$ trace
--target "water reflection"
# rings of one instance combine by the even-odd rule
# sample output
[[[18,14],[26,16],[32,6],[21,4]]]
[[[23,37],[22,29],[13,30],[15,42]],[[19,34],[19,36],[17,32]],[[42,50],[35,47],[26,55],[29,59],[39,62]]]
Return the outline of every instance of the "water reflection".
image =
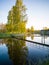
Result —
[[[42,45],[34,44],[34,43],[26,42],[27,41],[17,40],[13,38],[10,38],[10,39],[0,39],[0,65],[49,65],[49,47],[41,46]],[[31,35],[30,38],[28,37],[27,38],[29,38],[30,40],[36,40],[36,39],[39,40],[39,38],[38,37],[34,37],[34,35]],[[48,39],[47,41],[48,41],[47,43],[49,43],[49,41],[48,40],[49,40],[49,38],[45,38]],[[22,37],[25,38],[25,37]],[[41,37],[40,37],[41,38]],[[46,43],[46,42],[45,43]]]
[[[49,65],[48,61],[49,63],[49,47],[47,47],[35,44],[30,44],[29,42],[25,44],[28,46],[28,52],[29,50],[28,57],[30,64],[31,65],[47,65],[48,62],[48,65]],[[44,64],[44,63],[45,63],[46,64]]]
[[[13,65],[26,65],[27,61],[27,58],[28,50],[26,46],[25,41],[18,40],[14,39],[8,39],[7,42],[7,44],[9,56],[13,63]]]
[[[48,42],[49,40],[49,36],[45,35],[33,34],[28,34],[26,38],[28,40],[34,41],[45,44],[49,44]]]
[[[37,44],[29,43],[31,42],[26,42],[26,44],[28,48],[29,53],[28,56],[30,64],[31,65],[49,65],[49,47],[42,46]],[[49,44],[49,37],[47,36],[38,36],[40,37],[36,36],[34,38],[34,35],[32,35],[32,36],[25,38],[27,39],[35,41],[40,42],[47,44]],[[31,37],[33,36],[33,40]],[[41,40],[41,38],[42,38],[42,39]],[[43,38],[44,38],[44,39],[43,40]]]
[[[44,44],[46,44],[47,37],[48,39],[49,37],[45,35],[43,36],[41,36],[41,42]]]
[[[12,63],[12,62],[9,58],[7,46],[4,44],[2,40],[1,39],[0,42],[2,41],[2,43],[0,43],[0,61],[0,65],[11,65]]]
[[[32,41],[34,38],[34,34],[32,34],[31,37]]]

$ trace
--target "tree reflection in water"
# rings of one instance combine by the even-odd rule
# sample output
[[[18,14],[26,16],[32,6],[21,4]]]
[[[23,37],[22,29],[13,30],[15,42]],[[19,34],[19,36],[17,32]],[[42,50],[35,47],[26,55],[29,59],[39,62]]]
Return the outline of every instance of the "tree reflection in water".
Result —
[[[31,40],[35,39],[34,38],[34,34],[31,35]]]
[[[10,59],[12,60],[13,63],[13,65],[49,65],[49,48],[45,47],[44,49],[43,46],[42,47],[40,45],[36,45],[36,44],[35,45],[30,43],[30,42],[29,43],[21,40],[16,40],[16,39],[12,38],[11,39],[4,39],[1,41],[4,44],[4,42],[8,49],[8,54]],[[34,35],[30,36],[31,39],[32,41],[34,39]],[[31,45],[31,46],[27,46],[27,44]],[[39,46],[39,50],[38,50],[38,46]],[[44,50],[43,52],[42,49]],[[44,54],[46,52],[46,54]],[[40,55],[40,53],[42,54]],[[37,54],[39,54],[39,56]],[[42,57],[41,55],[43,55]],[[44,51],[46,51],[44,52]],[[2,41],[3,41],[3,42]],[[27,44],[26,43],[27,43]],[[33,45],[33,46],[32,45]],[[32,49],[32,50],[31,49]],[[37,49],[37,50],[36,50]],[[46,50],[45,49],[46,49]],[[40,51],[41,51],[41,52]]]
[[[7,39],[7,42],[6,40],[8,49],[9,56],[13,63],[13,65],[27,65],[27,58],[28,50],[26,46],[25,41],[13,39]]]

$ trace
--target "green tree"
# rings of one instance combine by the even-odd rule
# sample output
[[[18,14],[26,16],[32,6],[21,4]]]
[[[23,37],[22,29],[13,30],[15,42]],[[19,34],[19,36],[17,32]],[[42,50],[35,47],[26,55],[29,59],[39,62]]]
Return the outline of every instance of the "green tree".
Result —
[[[26,30],[26,25],[27,19],[26,8],[24,4],[23,6],[23,1],[21,0],[16,0],[16,2],[15,7],[14,5],[10,11],[9,10],[8,21],[8,25],[10,26],[8,30],[10,33],[10,29],[11,27],[11,32],[15,33],[13,32],[20,33],[24,33]]]

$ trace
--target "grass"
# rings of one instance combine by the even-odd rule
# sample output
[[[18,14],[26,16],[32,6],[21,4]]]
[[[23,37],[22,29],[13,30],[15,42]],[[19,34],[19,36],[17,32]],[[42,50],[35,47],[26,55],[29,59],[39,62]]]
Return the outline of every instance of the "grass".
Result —
[[[10,38],[11,36],[11,34],[4,33],[0,33],[0,39],[3,38]]]
[[[6,33],[0,33],[0,39],[3,38],[12,38],[12,34],[13,35],[17,37],[21,37],[25,35],[23,34],[18,34]]]

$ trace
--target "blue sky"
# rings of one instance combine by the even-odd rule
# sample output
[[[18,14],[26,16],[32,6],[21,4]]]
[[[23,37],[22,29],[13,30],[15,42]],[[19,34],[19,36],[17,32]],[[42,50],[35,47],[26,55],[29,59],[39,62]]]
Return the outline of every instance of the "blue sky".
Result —
[[[27,28],[33,26],[34,26],[35,29],[42,29],[44,27],[49,27],[49,0],[23,0],[23,1],[27,8],[27,11],[26,11],[28,18],[27,27],[26,25]],[[15,5],[16,0],[0,0],[0,23],[6,23],[7,21],[7,19],[8,11],[13,7],[11,6]]]
[[[0,23],[6,23],[7,22],[7,18],[9,10],[10,10],[15,3],[15,0],[0,0]]]

